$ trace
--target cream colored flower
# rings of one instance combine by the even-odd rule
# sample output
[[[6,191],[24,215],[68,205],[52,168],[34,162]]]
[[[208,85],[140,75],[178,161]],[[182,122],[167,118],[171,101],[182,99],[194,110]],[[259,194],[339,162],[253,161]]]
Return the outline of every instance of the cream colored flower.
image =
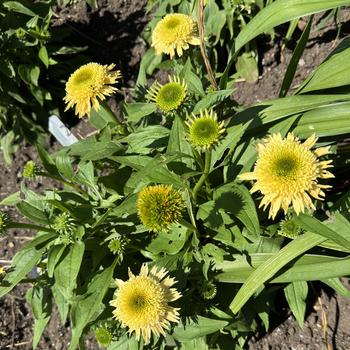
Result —
[[[118,89],[110,85],[116,83],[121,76],[120,71],[113,71],[115,64],[107,65],[103,65],[96,63],[89,63],[82,66],[73,73],[69,78],[66,84],[66,95],[63,99],[67,105],[65,111],[75,106],[75,113],[80,118],[82,118],[90,113],[92,107],[98,111],[100,102],[117,90]]]
[[[165,53],[169,55],[172,59],[177,51],[178,56],[182,56],[184,50],[188,49],[190,45],[200,45],[200,41],[196,34],[196,27],[195,23],[191,17],[187,15],[178,13],[171,14],[168,14],[161,20],[157,24],[152,33],[152,45],[155,49],[157,54]]]
[[[129,280],[125,281],[116,279],[117,289],[113,300],[109,303],[116,308],[113,312],[114,317],[121,322],[123,327],[129,327],[129,333],[135,332],[137,341],[142,337],[147,345],[150,341],[152,332],[157,336],[164,335],[169,327],[171,322],[178,323],[179,319],[178,309],[167,304],[178,299],[182,296],[175,288],[171,288],[176,282],[174,278],[166,277],[168,273],[166,269],[162,268],[158,270],[155,266],[149,271],[147,265],[143,264],[139,275],[135,277],[129,268]]]
[[[335,177],[327,169],[331,167],[332,160],[321,161],[317,158],[330,153],[329,147],[322,147],[314,150],[310,149],[315,145],[317,139],[314,134],[303,143],[290,132],[284,140],[278,132],[264,139],[262,143],[257,145],[258,159],[252,172],[239,175],[239,180],[255,180],[256,182],[250,191],[253,193],[259,190],[264,196],[260,204],[265,209],[270,204],[269,217],[274,218],[281,207],[286,214],[291,203],[297,215],[301,212],[304,212],[305,207],[315,209],[310,197],[321,199],[325,196],[323,189],[330,188],[331,186],[319,184],[317,179],[325,179]]]

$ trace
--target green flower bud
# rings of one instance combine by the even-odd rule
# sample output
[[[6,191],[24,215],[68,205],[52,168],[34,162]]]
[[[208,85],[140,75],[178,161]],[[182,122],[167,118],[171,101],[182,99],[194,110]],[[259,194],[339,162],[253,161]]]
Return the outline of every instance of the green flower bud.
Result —
[[[37,165],[31,160],[25,164],[25,165],[23,169],[22,176],[25,178],[33,179],[37,175],[38,169]]]
[[[293,217],[287,217],[279,223],[280,227],[277,233],[281,235],[289,238],[294,239],[298,236],[303,233],[303,229],[294,221]]]
[[[108,245],[109,250],[114,254],[122,254],[122,251],[123,253],[125,247],[125,243],[122,239],[118,238],[110,241]]]
[[[5,213],[4,212],[0,212],[0,235],[1,235],[5,234],[9,224],[10,224],[10,220],[9,216]]]
[[[68,213],[64,212],[56,216],[52,225],[52,228],[56,231],[61,234],[71,233],[74,229],[75,227],[74,220]]]
[[[169,76],[169,83],[162,85],[157,82],[152,86],[148,92],[150,101],[154,102],[160,110],[166,113],[176,110],[184,101],[186,97],[187,93],[187,85],[179,77],[173,76]]]
[[[207,282],[203,285],[202,294],[204,299],[208,299],[208,300],[212,299],[216,296],[217,292],[217,290],[216,285],[212,282]]]
[[[139,192],[137,202],[138,215],[141,221],[150,231],[159,232],[168,230],[169,225],[176,222],[181,218],[184,207],[184,202],[181,193],[170,186],[164,185],[158,185],[154,186],[150,186],[146,187]]]
[[[95,332],[95,337],[97,341],[100,345],[104,347],[108,347],[110,344],[112,340],[112,335],[106,328],[100,327],[101,328],[97,328]]]
[[[207,110],[201,111],[199,117],[192,113],[192,116],[189,116],[186,122],[187,127],[188,125],[189,139],[192,145],[192,146],[201,148],[204,150],[214,147],[219,141],[221,136],[225,131],[223,122],[218,122],[216,113],[212,109],[209,113]]]

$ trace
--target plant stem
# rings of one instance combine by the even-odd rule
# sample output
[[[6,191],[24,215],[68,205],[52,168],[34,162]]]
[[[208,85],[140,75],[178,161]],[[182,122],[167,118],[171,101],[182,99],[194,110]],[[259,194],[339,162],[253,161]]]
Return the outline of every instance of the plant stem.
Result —
[[[192,231],[197,232],[197,229],[194,225],[183,219],[180,219],[179,222],[182,226],[184,226]]]
[[[54,232],[53,230],[46,227],[37,225],[24,223],[16,222],[12,222],[6,226],[8,227],[6,228],[12,229],[16,228],[29,229],[40,231],[50,232]]]
[[[52,175],[48,173],[44,172],[39,172],[38,175],[47,177],[60,182],[63,184],[68,186],[89,197],[89,196],[88,192],[84,190],[80,187],[58,176]]]
[[[211,162],[211,154],[212,156],[211,150],[207,150],[205,153],[205,164],[203,172],[200,178],[194,188],[193,193],[193,197],[196,202],[196,200],[198,192],[206,180],[210,170]]]
[[[218,87],[207,53],[205,46],[204,32],[203,11],[203,0],[199,0],[198,3],[198,27],[200,43],[200,48],[202,57],[207,70],[208,75],[208,79],[210,80],[212,87],[217,91]]]

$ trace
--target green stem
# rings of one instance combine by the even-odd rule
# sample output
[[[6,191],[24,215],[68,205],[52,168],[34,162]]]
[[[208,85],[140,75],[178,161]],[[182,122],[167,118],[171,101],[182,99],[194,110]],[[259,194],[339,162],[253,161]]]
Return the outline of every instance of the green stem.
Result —
[[[80,187],[58,176],[52,175],[48,173],[44,172],[39,172],[38,175],[47,177],[58,181],[67,186],[72,188],[85,195],[88,197],[90,197],[89,196],[88,192],[87,192]]]
[[[197,232],[197,228],[194,225],[183,219],[180,219],[179,221],[179,225],[180,223],[183,227],[184,226],[192,231]]]
[[[211,154],[212,156],[211,150],[207,150],[205,154],[205,164],[203,172],[199,180],[195,186],[193,190],[193,195],[194,201],[196,201],[198,192],[201,188],[203,184],[206,180],[208,176],[210,171],[211,161]]]
[[[31,224],[16,222],[12,222],[6,226],[9,229],[19,228],[24,229],[28,229],[40,231],[50,232],[54,232],[53,230],[42,226]]]

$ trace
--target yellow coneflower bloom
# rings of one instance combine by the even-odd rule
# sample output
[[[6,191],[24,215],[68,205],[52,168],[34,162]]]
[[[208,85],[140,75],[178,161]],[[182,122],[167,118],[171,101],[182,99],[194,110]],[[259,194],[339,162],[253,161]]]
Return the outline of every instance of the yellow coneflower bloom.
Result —
[[[150,88],[149,92],[149,99],[156,104],[159,109],[164,112],[167,113],[177,109],[183,102],[185,100],[187,92],[187,84],[178,77],[174,76],[169,76],[169,83],[162,85],[157,82]]]
[[[66,95],[63,99],[67,105],[65,111],[74,106],[75,106],[75,113],[80,118],[82,118],[90,113],[92,106],[95,110],[99,110],[99,103],[118,89],[110,85],[115,84],[121,76],[120,70],[114,71],[113,72],[114,64],[108,65],[103,65],[96,63],[89,63],[82,66],[73,73],[69,78],[66,84]]]
[[[197,146],[204,149],[208,149],[218,143],[221,136],[225,131],[223,122],[218,122],[216,113],[212,109],[209,113],[207,110],[201,110],[199,117],[192,113],[192,116],[187,119],[186,124],[189,129],[189,138],[192,145],[196,147]]]
[[[171,14],[168,14],[161,20],[157,24],[152,33],[152,45],[155,49],[157,54],[165,53],[169,55],[172,59],[176,51],[179,56],[182,56],[184,50],[189,49],[189,44],[194,45],[200,45],[200,41],[196,34],[196,28],[195,23],[190,16],[178,13]]]
[[[147,186],[139,192],[137,202],[138,215],[142,223],[151,231],[158,232],[167,230],[170,224],[176,222],[181,218],[184,207],[184,202],[181,193],[170,186],[164,185]]]
[[[178,299],[182,296],[175,288],[169,288],[177,282],[173,278],[165,277],[168,273],[166,269],[162,268],[158,270],[155,266],[149,271],[147,265],[143,264],[139,275],[135,277],[129,268],[129,280],[125,281],[117,279],[116,282],[118,288],[115,293],[114,299],[109,303],[116,308],[113,312],[114,317],[121,322],[123,327],[129,327],[129,333],[135,332],[137,341],[142,337],[147,345],[150,341],[152,332],[157,336],[164,335],[172,322],[179,323],[179,318],[178,309],[167,304]]]
[[[318,179],[325,179],[334,177],[327,169],[331,167],[332,160],[321,161],[317,158],[330,153],[330,147],[322,147],[311,151],[317,140],[314,134],[303,143],[301,143],[298,138],[290,132],[284,140],[278,132],[270,136],[263,140],[263,143],[257,145],[258,159],[252,172],[239,175],[240,180],[257,180],[250,192],[260,191],[264,196],[260,204],[265,209],[270,204],[269,217],[274,218],[281,207],[286,214],[291,203],[296,214],[303,212],[305,207],[315,209],[310,196],[321,200],[325,195],[322,189],[329,188],[332,186],[319,184]]]

